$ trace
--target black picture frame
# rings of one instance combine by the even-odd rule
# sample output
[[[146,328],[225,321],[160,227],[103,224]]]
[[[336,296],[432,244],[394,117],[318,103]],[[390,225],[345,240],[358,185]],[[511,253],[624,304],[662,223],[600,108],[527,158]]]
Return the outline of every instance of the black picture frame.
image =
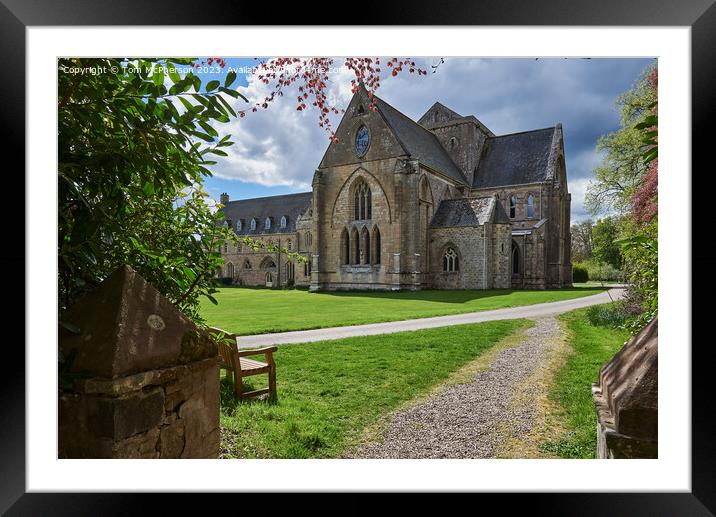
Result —
[[[713,0],[562,0],[546,1],[512,0],[469,2],[444,1],[440,3],[404,1],[386,3],[364,2],[363,12],[373,13],[368,23],[382,25],[423,25],[690,26],[692,38],[692,169],[704,172],[692,177],[692,189],[711,192],[712,162],[707,161],[714,146],[711,140],[716,90],[716,7]],[[184,0],[123,1],[99,0],[0,0],[0,51],[5,78],[0,80],[0,134],[11,155],[20,162],[5,172],[25,170],[25,63],[25,31],[28,26],[53,25],[207,25],[288,24],[296,22],[293,9],[275,9],[268,18],[265,4],[219,0],[209,3]],[[713,341],[693,339],[692,356],[692,491],[687,493],[482,494],[478,496],[503,505],[508,499],[511,510],[524,505],[534,515],[714,515],[716,511],[716,441],[712,430],[714,406],[709,351]],[[3,362],[6,366],[0,378],[0,512],[10,515],[125,515],[132,506],[135,514],[151,509],[150,496],[141,494],[25,494],[25,355],[17,340],[6,339]],[[17,222],[6,232],[5,239],[14,239],[16,253],[1,258],[5,271],[27,271],[22,243],[29,237]],[[692,271],[713,272],[716,257],[710,246],[692,247]],[[699,289],[692,289],[692,323],[694,331],[708,322],[710,303],[696,299],[709,282]],[[341,25],[355,23],[355,18],[341,18],[340,9],[324,9],[307,23]],[[714,203],[708,202],[685,207],[679,216],[694,221],[708,221],[706,212]],[[351,494],[340,513],[365,513],[371,504]],[[178,494],[162,495],[163,514],[186,506],[186,498]],[[28,209],[35,209],[24,187],[24,177],[14,173],[17,199],[23,193]],[[6,279],[7,292],[24,293],[19,274]],[[208,509],[232,508],[226,497],[212,494]],[[424,506],[422,494],[404,498],[404,511]],[[243,509],[254,511],[261,503],[260,499],[248,505]],[[666,343],[662,346],[690,347],[691,343]],[[26,306],[14,296],[16,310]],[[327,502],[326,511],[336,507]],[[694,241],[697,229],[691,226]],[[327,19],[329,11],[337,19]]]

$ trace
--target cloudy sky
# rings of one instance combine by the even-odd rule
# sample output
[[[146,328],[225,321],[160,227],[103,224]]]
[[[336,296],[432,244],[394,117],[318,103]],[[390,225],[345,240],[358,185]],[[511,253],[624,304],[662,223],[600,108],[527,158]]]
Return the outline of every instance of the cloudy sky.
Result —
[[[588,216],[583,207],[584,192],[599,158],[594,148],[600,135],[616,130],[619,124],[614,102],[618,95],[630,88],[651,59],[485,59],[445,58],[435,73],[419,76],[405,73],[383,79],[377,95],[416,121],[437,100],[462,115],[474,115],[497,135],[563,124],[569,189],[572,194],[572,220],[577,221]],[[266,110],[262,110],[218,127],[221,134],[230,133],[235,145],[227,150],[228,158],[217,157],[218,163],[212,167],[215,176],[206,180],[205,187],[216,200],[221,192],[227,192],[232,200],[307,191],[314,172],[329,142],[327,134],[319,125],[315,110],[297,111],[294,91],[288,91]],[[329,100],[339,107],[345,107],[350,99],[351,71],[339,69],[330,76]],[[251,102],[263,99],[270,89],[249,73],[239,73],[239,89]],[[237,69],[255,64],[255,60],[229,59],[222,75],[232,68]],[[416,63],[427,70],[440,59],[416,59]],[[337,69],[343,61],[336,59]]]

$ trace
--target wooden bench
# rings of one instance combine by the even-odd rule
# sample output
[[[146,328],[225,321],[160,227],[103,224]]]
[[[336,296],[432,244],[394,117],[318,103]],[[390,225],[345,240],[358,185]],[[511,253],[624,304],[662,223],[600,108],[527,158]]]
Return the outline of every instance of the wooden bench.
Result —
[[[240,399],[253,397],[268,393],[271,400],[276,398],[276,367],[273,358],[273,354],[278,348],[274,346],[256,349],[238,350],[236,336],[237,335],[215,327],[209,327],[210,331],[219,338],[219,346],[220,370],[225,369],[227,378],[233,377],[234,391],[235,397]],[[242,378],[265,373],[268,374],[268,387],[260,389],[244,392]],[[247,357],[262,354],[266,357],[264,362],[251,359]]]

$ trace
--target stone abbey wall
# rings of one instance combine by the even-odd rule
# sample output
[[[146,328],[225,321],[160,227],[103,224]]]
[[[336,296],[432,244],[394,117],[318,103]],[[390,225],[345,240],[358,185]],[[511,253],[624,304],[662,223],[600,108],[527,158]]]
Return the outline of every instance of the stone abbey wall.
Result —
[[[163,296],[127,265],[116,271],[97,288],[80,300],[63,315],[63,319],[78,330],[72,331],[60,326],[59,339],[60,351],[58,413],[58,457],[63,458],[217,458],[219,453],[219,374],[217,345],[209,335],[199,329]]]

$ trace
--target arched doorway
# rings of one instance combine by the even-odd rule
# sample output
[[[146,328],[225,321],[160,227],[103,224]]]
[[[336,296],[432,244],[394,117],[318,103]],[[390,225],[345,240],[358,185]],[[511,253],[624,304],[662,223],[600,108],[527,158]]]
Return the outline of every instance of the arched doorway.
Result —
[[[512,244],[511,257],[512,257],[511,261],[512,267],[512,276],[521,276],[521,266],[519,246],[513,241]]]
[[[273,287],[273,275],[271,272],[267,272],[265,276],[265,286],[268,287]]]

